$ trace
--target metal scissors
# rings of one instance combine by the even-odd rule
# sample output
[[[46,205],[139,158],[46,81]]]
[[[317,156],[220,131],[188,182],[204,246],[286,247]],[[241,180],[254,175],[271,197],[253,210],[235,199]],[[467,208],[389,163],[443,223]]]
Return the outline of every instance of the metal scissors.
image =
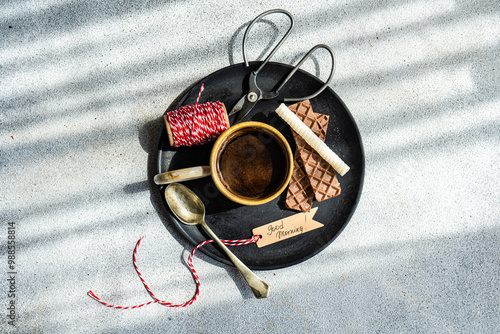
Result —
[[[294,21],[292,15],[287,11],[280,9],[275,9],[266,11],[259,15],[251,21],[244,34],[242,47],[245,66],[250,66],[247,60],[245,47],[247,37],[250,29],[259,19],[270,14],[277,13],[285,14],[290,20],[290,26],[286,33],[261,64],[257,70],[251,72],[249,78],[249,90],[236,104],[230,112],[229,116],[239,113],[235,123],[240,122],[253,108],[258,101],[273,99],[278,97],[280,89],[282,88],[314,51],[320,48],[327,50],[331,56],[332,64],[331,71],[327,80],[318,91],[310,95],[299,98],[284,98],[283,102],[297,102],[313,98],[320,94],[330,83],[334,72],[334,57],[333,52],[328,45],[320,44],[313,47],[305,54],[298,63],[289,73],[276,89],[272,91],[261,90],[257,84],[257,78],[260,71],[264,68],[271,58],[284,42],[290,33],[294,25]]]

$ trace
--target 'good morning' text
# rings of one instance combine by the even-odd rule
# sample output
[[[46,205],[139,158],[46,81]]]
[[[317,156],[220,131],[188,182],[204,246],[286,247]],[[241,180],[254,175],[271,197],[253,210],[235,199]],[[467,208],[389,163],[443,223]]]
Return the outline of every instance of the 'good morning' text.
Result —
[[[300,234],[304,232],[304,228],[302,225],[298,226],[294,226],[293,228],[289,229],[284,229],[284,224],[283,220],[280,220],[277,224],[273,224],[268,226],[268,231],[267,235],[271,237],[274,233],[275,238],[280,239],[290,237],[294,235],[295,234]]]

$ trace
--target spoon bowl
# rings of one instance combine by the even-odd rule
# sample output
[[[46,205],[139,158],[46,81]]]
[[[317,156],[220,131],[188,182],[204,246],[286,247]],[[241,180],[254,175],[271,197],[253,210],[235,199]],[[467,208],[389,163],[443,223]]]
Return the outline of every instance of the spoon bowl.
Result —
[[[205,217],[205,210],[204,205],[199,197],[193,192],[183,185],[176,183],[172,183],[165,191],[165,197],[168,204],[175,216],[183,223],[187,225],[198,225]]]
[[[168,205],[175,216],[183,223],[189,225],[201,225],[218,245],[226,254],[243,276],[247,282],[256,298],[266,298],[269,293],[269,285],[261,279],[254,273],[226,247],[208,226],[205,221],[205,208],[200,198],[187,187],[178,183],[171,183],[165,190],[165,198]]]

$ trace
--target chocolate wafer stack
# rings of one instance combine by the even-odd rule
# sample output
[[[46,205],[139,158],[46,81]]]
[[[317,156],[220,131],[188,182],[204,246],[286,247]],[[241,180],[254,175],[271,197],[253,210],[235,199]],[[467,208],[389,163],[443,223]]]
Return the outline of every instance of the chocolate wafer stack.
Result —
[[[289,184],[286,201],[286,207],[294,210],[305,211],[310,211],[314,197],[319,201],[340,195],[341,189],[336,174],[333,168],[295,132],[293,132],[295,142],[297,146],[294,157],[294,168],[291,180]],[[325,140],[329,120],[329,116],[313,112],[309,99],[287,107],[297,115],[299,119],[311,129],[321,140]]]

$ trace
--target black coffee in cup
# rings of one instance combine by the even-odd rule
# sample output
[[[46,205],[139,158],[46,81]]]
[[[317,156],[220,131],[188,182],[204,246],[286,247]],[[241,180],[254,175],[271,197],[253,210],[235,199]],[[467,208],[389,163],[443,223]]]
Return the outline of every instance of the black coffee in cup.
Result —
[[[287,175],[288,161],[285,154],[286,149],[276,138],[274,134],[263,129],[257,128],[245,128],[232,134],[220,151],[218,162],[218,171],[220,179],[228,191],[241,198],[253,199],[264,198],[277,191],[284,183]]]

